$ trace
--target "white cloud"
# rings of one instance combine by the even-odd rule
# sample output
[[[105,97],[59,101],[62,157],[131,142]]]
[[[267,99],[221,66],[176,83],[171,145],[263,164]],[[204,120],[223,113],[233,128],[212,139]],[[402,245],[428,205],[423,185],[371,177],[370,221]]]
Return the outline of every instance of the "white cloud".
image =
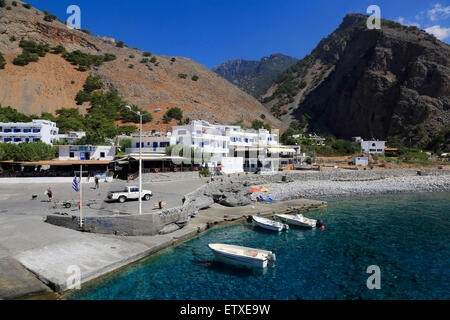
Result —
[[[433,35],[440,40],[443,40],[449,37],[450,35],[450,28],[440,27],[439,25],[435,25],[425,29],[425,31]]]
[[[398,22],[403,25],[410,26],[415,26],[419,28],[420,28],[420,24],[416,22],[407,21],[404,17],[400,16],[399,18],[398,16],[397,22]]]
[[[431,21],[435,21],[445,19],[449,17],[450,15],[450,6],[444,7],[441,4],[437,3],[435,3],[433,8],[427,11],[427,14],[429,18]]]

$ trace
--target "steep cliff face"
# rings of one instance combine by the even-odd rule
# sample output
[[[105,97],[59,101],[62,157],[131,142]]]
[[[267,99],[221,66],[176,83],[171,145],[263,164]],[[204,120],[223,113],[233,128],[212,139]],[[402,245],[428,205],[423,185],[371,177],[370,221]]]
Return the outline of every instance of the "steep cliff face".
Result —
[[[259,61],[250,61],[241,59],[231,60],[213,68],[213,71],[237,86],[244,91],[250,94],[256,98],[259,98],[262,94],[266,92],[278,75],[294,64],[298,62],[297,59],[281,54],[273,54],[268,57],[264,57]]]
[[[394,138],[422,145],[443,127],[450,125],[450,46],[421,30],[405,27],[390,21],[382,21],[382,30],[370,30],[365,27],[365,15],[347,15],[339,28],[327,38],[321,41],[316,49],[307,57],[294,66],[270,89],[265,102],[270,109],[278,104],[279,108],[293,111],[283,116],[300,119],[304,116],[310,119],[308,128],[312,130],[331,133],[337,136],[349,138],[356,135],[368,138],[373,137],[382,139]],[[283,86],[291,89],[287,95],[279,92]],[[278,90],[279,95],[271,94]],[[297,85],[303,82],[302,86]]]
[[[44,111],[52,112],[61,107],[78,107],[74,99],[76,94],[82,87],[87,76],[91,73],[99,76],[108,89],[116,89],[123,99],[152,113],[154,120],[146,125],[146,129],[166,129],[175,123],[163,124],[161,120],[164,113],[169,107],[178,107],[182,109],[186,118],[225,123],[241,119],[248,123],[264,114],[265,121],[278,128],[283,128],[284,124],[275,118],[255,99],[204,66],[188,58],[153,55],[158,63],[142,62],[143,52],[135,48],[117,47],[115,43],[78,30],[72,30],[56,20],[52,22],[44,21],[44,14],[34,8],[27,9],[18,1],[18,6],[13,6],[11,11],[0,7],[0,49],[7,62],[5,68],[0,70],[0,104],[4,106],[10,105],[20,111],[29,114],[39,114]],[[88,72],[82,72],[65,60],[61,55],[48,53],[45,57],[41,57],[38,62],[32,62],[25,66],[15,66],[12,62],[22,51],[18,44],[21,39],[47,43],[51,46],[62,45],[69,51],[79,50],[83,52],[97,55],[108,53],[116,55],[116,60],[104,63],[97,67],[92,66]],[[193,75],[199,77],[196,81],[192,79]],[[86,104],[80,109],[84,110],[89,106]]]

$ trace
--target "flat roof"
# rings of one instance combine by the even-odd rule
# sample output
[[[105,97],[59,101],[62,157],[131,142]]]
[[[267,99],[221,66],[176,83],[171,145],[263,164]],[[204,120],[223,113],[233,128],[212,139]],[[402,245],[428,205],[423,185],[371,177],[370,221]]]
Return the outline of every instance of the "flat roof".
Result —
[[[112,162],[114,162],[114,160],[58,160],[54,159],[54,160],[32,161],[16,161],[10,160],[4,161],[0,161],[0,163],[22,164],[25,165],[63,165],[61,166],[68,165],[79,165],[83,164],[87,165],[92,164],[108,164]]]

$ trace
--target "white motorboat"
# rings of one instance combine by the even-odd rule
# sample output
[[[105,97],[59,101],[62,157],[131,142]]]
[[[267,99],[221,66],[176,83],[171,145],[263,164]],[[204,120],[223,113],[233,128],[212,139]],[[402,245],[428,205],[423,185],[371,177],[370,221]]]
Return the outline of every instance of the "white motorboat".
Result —
[[[224,244],[209,244],[208,246],[213,252],[217,260],[227,263],[249,267],[258,267],[263,268],[267,267],[268,261],[275,261],[276,258],[273,252],[264,250],[244,247],[240,246]]]
[[[323,226],[323,222],[320,220],[316,220],[304,217],[302,214],[291,215],[289,214],[276,214],[275,216],[281,219],[283,222],[297,226],[309,228],[313,228],[317,227],[319,228]]]
[[[288,225],[284,224],[280,222],[265,218],[257,216],[252,216],[252,218],[255,224],[260,227],[270,230],[279,232],[283,230],[284,229],[287,231],[289,229]]]

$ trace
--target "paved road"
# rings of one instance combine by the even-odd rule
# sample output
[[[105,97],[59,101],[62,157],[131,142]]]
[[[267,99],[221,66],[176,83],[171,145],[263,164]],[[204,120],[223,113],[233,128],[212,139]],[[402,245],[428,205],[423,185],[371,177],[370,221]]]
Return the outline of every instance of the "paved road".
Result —
[[[30,215],[43,217],[50,213],[61,212],[65,212],[71,215],[79,215],[77,204],[80,195],[72,189],[71,183],[51,183],[49,184],[4,184],[0,185],[0,216],[15,216]],[[93,182],[83,184],[83,213],[90,216],[101,215],[108,215],[120,213],[127,213],[134,214],[138,212],[138,201],[129,201],[123,204],[116,202],[105,202],[108,191],[116,190],[120,190],[127,186],[137,186],[138,182],[115,181],[113,182],[101,182],[98,190],[94,188],[95,184]],[[166,202],[166,208],[175,207],[182,204],[181,200],[184,195],[194,190],[205,183],[204,179],[196,179],[156,182],[147,182],[143,183],[143,189],[149,189],[153,192],[153,196],[150,201],[143,201],[143,212],[152,212],[155,203],[161,201]],[[67,209],[59,205],[55,205],[55,202],[65,201],[70,200],[74,203],[74,207]],[[54,201],[49,203],[44,192],[51,186],[54,193]],[[32,195],[37,195],[36,199],[32,201]]]
[[[123,265],[166,243],[171,243],[172,237],[157,236],[149,238],[144,245],[125,239],[112,238],[107,236],[80,232],[44,223],[45,215],[56,212],[66,212],[70,215],[79,215],[78,208],[54,208],[54,204],[46,201],[45,190],[50,186],[54,190],[55,201],[72,200],[77,201],[79,194],[72,189],[71,183],[30,184],[12,184],[2,183],[0,187],[0,284],[4,290],[0,290],[0,299],[10,299],[28,293],[49,291],[38,282],[31,283],[29,279],[35,277],[17,263],[16,260],[29,267],[37,265],[51,265],[53,259],[61,264],[53,268],[54,277],[60,277],[57,283],[63,282],[67,266],[74,264],[79,264],[85,279],[101,274],[107,269]],[[109,215],[121,212],[134,214],[138,212],[138,201],[131,201],[123,204],[105,202],[107,191],[112,190],[119,190],[127,186],[138,185],[138,182],[115,181],[106,183],[101,181],[99,190],[93,189],[95,183],[83,184],[84,215]],[[152,212],[154,202],[165,201],[168,207],[180,206],[182,197],[205,183],[205,179],[191,178],[182,180],[143,183],[143,188],[152,190],[154,195],[151,200],[143,203],[143,213]],[[49,280],[52,274],[48,273],[44,275]],[[38,195],[36,199],[32,200],[32,194]],[[15,265],[17,272],[10,272]],[[58,273],[54,270],[58,266]]]

